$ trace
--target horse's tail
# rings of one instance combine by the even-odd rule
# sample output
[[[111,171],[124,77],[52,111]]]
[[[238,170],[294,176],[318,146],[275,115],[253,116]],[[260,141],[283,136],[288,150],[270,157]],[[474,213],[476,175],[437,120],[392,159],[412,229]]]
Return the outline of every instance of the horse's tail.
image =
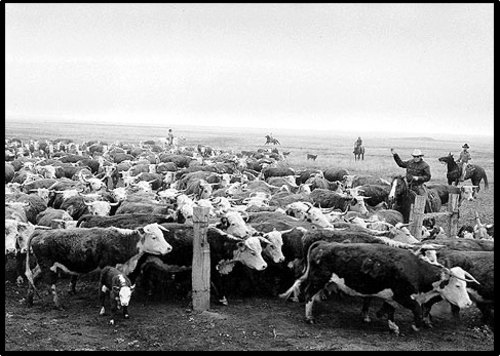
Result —
[[[484,181],[485,189],[488,189],[489,187],[488,183],[488,179],[485,170],[483,176]]]

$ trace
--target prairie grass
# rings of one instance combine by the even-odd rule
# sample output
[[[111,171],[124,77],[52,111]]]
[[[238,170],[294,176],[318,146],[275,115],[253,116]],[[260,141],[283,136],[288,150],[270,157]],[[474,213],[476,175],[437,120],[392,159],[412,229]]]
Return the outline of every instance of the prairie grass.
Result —
[[[451,137],[440,138],[422,137],[399,137],[395,134],[381,134],[341,133],[305,130],[274,130],[273,135],[282,145],[272,146],[289,153],[287,163],[297,170],[308,168],[324,169],[334,167],[347,169],[351,174],[368,174],[391,180],[392,176],[406,172],[396,165],[390,152],[392,146],[404,160],[410,159],[413,149],[418,148],[423,151],[425,160],[431,167],[432,178],[429,184],[446,184],[446,167],[438,162],[438,158],[446,155],[451,151],[457,158],[465,141]],[[174,134],[186,137],[185,146],[196,146],[200,144],[217,149],[231,150],[235,152],[255,150],[268,147],[264,136],[270,133],[268,129],[244,128],[169,125],[161,126],[148,126],[146,122],[134,125],[96,124],[73,122],[49,122],[18,120],[5,120],[5,138],[17,137],[22,140],[67,138],[79,143],[90,140],[100,140],[109,142],[137,143],[166,136],[168,128],[173,128]],[[489,190],[484,189],[483,181],[476,201],[463,203],[460,209],[459,225],[474,225],[474,211],[478,212],[480,218],[483,223],[494,223],[494,154],[492,138],[471,138],[466,140],[471,148],[472,163],[485,168],[489,183]],[[354,141],[361,134],[366,151],[364,161],[355,161],[352,153]],[[305,159],[308,153],[318,155],[315,161]]]

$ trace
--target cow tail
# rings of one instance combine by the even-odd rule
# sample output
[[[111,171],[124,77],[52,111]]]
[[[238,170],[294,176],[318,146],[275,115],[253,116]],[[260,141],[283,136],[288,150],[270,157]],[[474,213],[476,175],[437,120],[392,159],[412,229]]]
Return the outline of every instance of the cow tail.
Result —
[[[308,250],[306,256],[305,255],[306,260],[305,262],[307,267],[304,273],[300,278],[296,280],[292,286],[285,292],[279,295],[279,297],[286,300],[289,299],[292,294],[297,295],[301,294],[300,293],[300,287],[303,282],[308,278],[310,270],[310,260],[309,256],[312,249],[312,248],[316,247],[319,243],[324,241],[319,240],[310,245]]]
[[[30,256],[31,242],[33,238],[36,234],[34,232],[29,238],[27,244],[27,253],[25,263],[26,263],[25,274],[28,280],[28,281],[35,290],[36,290],[34,283],[33,276],[33,274],[30,268],[30,264],[29,260]]]

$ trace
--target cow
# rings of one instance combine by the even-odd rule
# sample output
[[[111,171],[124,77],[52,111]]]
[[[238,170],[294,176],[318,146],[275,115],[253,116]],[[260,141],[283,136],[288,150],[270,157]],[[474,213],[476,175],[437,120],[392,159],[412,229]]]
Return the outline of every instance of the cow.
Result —
[[[339,181],[344,182],[346,177],[349,173],[346,169],[334,168],[328,168],[323,171],[323,176],[328,180],[331,182]]]
[[[108,201],[98,200],[96,201],[88,202],[84,201],[84,204],[87,205],[90,214],[94,215],[103,216],[109,216],[112,208],[113,207],[117,206],[121,203],[117,202],[113,203]]]
[[[36,288],[35,284],[42,276],[45,283],[51,285],[54,305],[58,309],[62,308],[56,288],[57,271],[61,270],[72,275],[71,291],[75,293],[76,276],[93,272],[109,265],[124,264],[132,271],[142,254],[147,253],[161,255],[171,252],[172,246],[166,242],[161,231],[161,225],[155,224],[149,224],[143,227],[135,229],[101,228],[37,231],[29,239],[27,249],[32,249],[37,265],[34,272],[30,269],[29,258],[29,253],[26,259],[26,273],[29,283],[28,292],[26,301],[28,305],[33,305],[33,292]]]
[[[71,221],[73,220],[71,216],[67,211],[60,209],[56,209],[49,207],[47,209],[39,213],[36,218],[37,225],[41,226],[52,227],[53,225],[53,221],[58,219],[62,220]]]
[[[324,228],[333,228],[333,226],[328,219],[318,207],[314,207],[312,203],[299,201],[290,204],[285,207],[285,212],[289,215],[295,217],[300,220],[305,220],[317,226]]]
[[[370,175],[349,175],[344,176],[344,180],[343,180],[345,188],[353,188],[364,185],[385,185],[390,186],[390,182],[382,178],[377,177]]]
[[[261,170],[261,175],[266,181],[271,177],[295,176],[295,172],[292,168],[288,167],[266,167]]]
[[[133,229],[144,226],[148,224],[157,223],[157,224],[170,223],[175,221],[173,214],[171,215],[144,213],[130,213],[126,214],[120,214],[112,216],[101,216],[88,214],[81,217],[78,221],[76,226],[85,228],[98,227],[104,228],[107,227],[115,227],[127,229]]]
[[[40,229],[49,229],[48,227],[40,226],[22,222],[12,219],[5,219],[5,263],[7,263],[7,257],[13,256],[16,261],[16,270],[17,274],[16,283],[19,285],[23,283],[24,269],[24,264],[28,249],[28,240],[35,230]]]
[[[315,206],[323,208],[328,208],[337,209],[341,211],[349,210],[352,211],[357,211],[361,214],[364,215],[368,213],[365,203],[365,199],[369,199],[369,197],[334,192],[327,189],[315,189],[309,195]]]
[[[440,249],[436,251],[437,257],[437,261],[446,267],[450,268],[455,266],[459,266],[474,276],[478,283],[473,283],[467,282],[467,292],[482,314],[482,319],[483,323],[491,322],[491,311],[494,306],[494,251],[461,251],[450,249]],[[438,296],[424,304],[424,317],[429,325],[431,325],[431,318],[430,311],[433,304],[442,299]],[[451,303],[451,310],[455,319],[459,319],[459,314],[460,308]]]
[[[364,185],[360,185],[358,189],[359,194],[366,197],[369,197],[366,202],[370,207],[375,207],[383,202],[387,202],[387,199],[390,192],[390,185],[384,185],[366,184]]]
[[[474,229],[472,226],[466,225],[464,225],[460,227],[457,233],[457,237],[459,238],[470,239],[474,239]]]
[[[116,310],[123,309],[123,318],[129,319],[128,308],[132,294],[135,288],[135,284],[133,285],[128,277],[122,272],[116,268],[111,266],[105,266],[100,273],[99,286],[99,297],[101,304],[101,309],[99,315],[105,315],[105,301],[108,296],[109,300],[112,318],[109,324],[114,324],[115,314]]]
[[[247,225],[242,216],[239,212],[235,211],[228,211],[225,215],[221,217],[219,222],[212,224],[212,226],[222,230],[233,236],[240,238],[244,238],[255,234],[256,233],[255,229]]]
[[[211,269],[210,274],[211,280],[218,302],[224,305],[228,305],[227,298],[227,276],[233,269],[236,263],[240,263],[252,269],[259,271],[266,269],[267,265],[262,256],[262,244],[266,245],[270,242],[260,236],[251,236],[244,239],[238,238],[231,234],[226,233],[215,227],[209,225],[207,229],[207,239],[210,249],[210,257]],[[194,234],[193,227],[189,227],[181,224],[173,223],[171,224],[162,224],[168,231],[164,232],[165,240],[172,244],[173,248],[176,252],[171,254],[161,256],[153,259],[154,262],[148,265],[141,265],[141,269],[144,273],[142,281],[146,284],[151,281],[150,268],[159,269],[167,272],[173,269],[166,266],[177,266],[177,270],[181,267],[191,267],[193,259],[193,242]]]
[[[307,160],[311,159],[311,160],[315,161],[318,155],[308,154],[307,155]]]
[[[306,305],[305,312],[306,320],[310,323],[314,323],[313,310],[314,303],[327,293],[333,291],[341,291],[348,295],[369,298],[377,297],[385,300],[381,312],[387,312],[389,329],[399,335],[399,328],[394,321],[394,302],[411,310],[413,314],[413,330],[418,331],[423,322],[421,305],[433,297],[438,295],[461,308],[470,307],[472,303],[465,289],[465,281],[473,280],[472,276],[459,267],[448,269],[442,266],[433,265],[419,258],[409,251],[380,244],[362,243],[342,243],[318,241],[310,246],[307,255],[307,268],[305,272],[292,286],[289,290],[279,296],[286,299],[306,281],[305,292]]]

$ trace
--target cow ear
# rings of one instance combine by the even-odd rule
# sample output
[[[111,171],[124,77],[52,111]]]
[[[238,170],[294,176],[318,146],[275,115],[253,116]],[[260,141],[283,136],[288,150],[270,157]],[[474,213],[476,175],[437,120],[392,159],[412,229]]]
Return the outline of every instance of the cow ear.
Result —
[[[135,284],[131,286],[130,289],[132,291],[134,291],[136,285]]]
[[[113,286],[113,291],[115,292],[119,292],[120,288],[119,286]]]
[[[238,246],[239,250],[243,251],[245,249],[245,245],[243,241],[241,241],[237,243],[237,248]]]
[[[146,233],[143,227],[141,227],[136,230],[142,235],[144,235]]]

